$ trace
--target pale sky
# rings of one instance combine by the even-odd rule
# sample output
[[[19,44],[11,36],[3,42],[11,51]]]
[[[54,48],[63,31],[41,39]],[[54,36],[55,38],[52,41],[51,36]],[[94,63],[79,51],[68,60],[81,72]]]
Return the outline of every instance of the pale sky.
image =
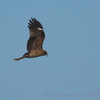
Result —
[[[0,69],[0,100],[100,100],[100,0],[48,0],[50,1],[45,0],[39,1],[41,0],[0,0],[0,13],[1,11],[0,17],[1,21],[0,22],[1,26],[0,31],[1,58]],[[17,61],[13,61],[14,58],[20,57],[27,52],[26,48],[26,44],[29,37],[29,31],[27,26],[29,21],[30,17],[34,18],[34,17],[42,23],[46,36],[44,42],[43,47],[48,53],[48,57],[44,56],[33,58],[28,59],[28,58]]]

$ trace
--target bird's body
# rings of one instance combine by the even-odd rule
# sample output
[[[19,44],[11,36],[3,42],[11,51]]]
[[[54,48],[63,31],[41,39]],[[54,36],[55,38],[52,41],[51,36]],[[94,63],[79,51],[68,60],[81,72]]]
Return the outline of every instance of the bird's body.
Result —
[[[30,21],[29,19],[30,23],[27,23],[30,25],[28,25],[30,33],[30,36],[27,43],[27,48],[28,52],[23,55],[22,57],[14,59],[15,60],[17,61],[18,60],[25,58],[30,58],[42,56],[47,55],[47,52],[46,51],[42,49],[42,45],[45,37],[45,34],[42,26],[41,23],[34,18],[34,20],[32,17]]]
[[[30,59],[32,57],[44,56],[46,53],[46,51],[45,50],[34,50],[30,52],[29,55]]]

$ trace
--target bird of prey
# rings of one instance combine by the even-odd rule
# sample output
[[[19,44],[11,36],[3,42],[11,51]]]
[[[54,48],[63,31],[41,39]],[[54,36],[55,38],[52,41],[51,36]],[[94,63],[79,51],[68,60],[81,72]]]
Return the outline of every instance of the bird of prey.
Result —
[[[45,37],[45,35],[42,24],[37,20],[34,18],[35,19],[31,18],[31,20],[29,20],[28,26],[30,34],[30,36],[27,43],[27,51],[29,51],[22,56],[22,57],[14,59],[16,61],[17,61],[24,58],[32,58],[36,57],[43,56],[47,55],[47,52],[46,51],[42,49],[42,45]]]

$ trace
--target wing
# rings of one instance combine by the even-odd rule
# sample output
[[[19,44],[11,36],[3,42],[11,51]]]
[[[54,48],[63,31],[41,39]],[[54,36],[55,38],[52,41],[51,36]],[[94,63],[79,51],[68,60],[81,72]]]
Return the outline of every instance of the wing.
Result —
[[[31,18],[31,21],[30,19],[28,25],[30,33],[30,37],[27,43],[27,48],[28,52],[31,52],[33,50],[42,49],[43,39],[44,41],[45,36],[43,28],[40,22],[38,21],[34,18],[35,19]]]

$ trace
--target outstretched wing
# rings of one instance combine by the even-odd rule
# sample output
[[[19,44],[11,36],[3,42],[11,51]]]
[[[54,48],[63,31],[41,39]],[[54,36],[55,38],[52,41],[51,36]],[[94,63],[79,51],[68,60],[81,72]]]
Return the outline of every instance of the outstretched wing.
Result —
[[[43,39],[44,41],[45,36],[43,28],[40,22],[38,21],[34,18],[34,20],[32,17],[30,21],[29,19],[28,28],[29,26],[30,35],[29,39],[27,43],[27,48],[28,52],[31,52],[33,50],[42,49]]]

